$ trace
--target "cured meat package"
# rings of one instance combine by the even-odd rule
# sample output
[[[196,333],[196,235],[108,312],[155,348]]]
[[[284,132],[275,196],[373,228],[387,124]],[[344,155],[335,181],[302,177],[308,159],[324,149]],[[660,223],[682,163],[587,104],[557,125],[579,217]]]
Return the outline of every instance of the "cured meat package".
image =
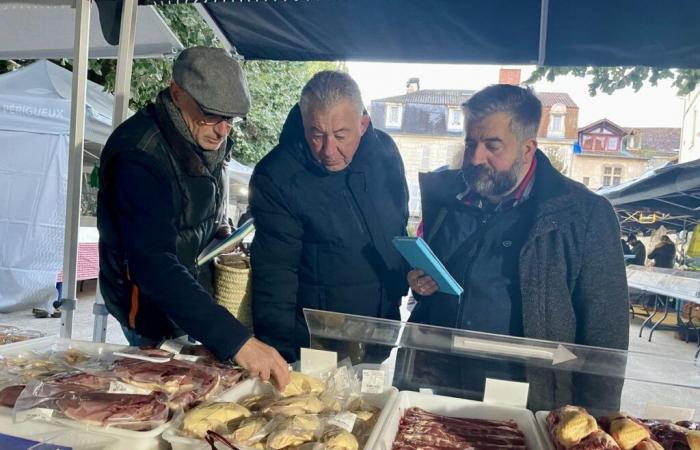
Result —
[[[22,379],[17,377],[0,391],[0,401],[9,406],[14,406],[15,420],[35,419],[52,420],[67,420],[90,426],[140,431],[152,430],[166,423],[175,411],[188,409],[232,387],[244,377],[244,370],[203,358],[196,357],[183,360],[174,359],[172,354],[155,349],[120,348],[109,350],[94,346],[87,352],[72,348],[61,350],[54,348],[40,355],[30,354],[5,358],[7,363],[26,375],[33,371],[33,375]]]
[[[485,450],[498,449],[526,449],[537,450],[544,447],[532,413],[525,409],[497,405],[455,398],[404,391],[400,392],[383,426],[383,430],[376,443],[376,447],[397,450],[446,450],[481,449]]]

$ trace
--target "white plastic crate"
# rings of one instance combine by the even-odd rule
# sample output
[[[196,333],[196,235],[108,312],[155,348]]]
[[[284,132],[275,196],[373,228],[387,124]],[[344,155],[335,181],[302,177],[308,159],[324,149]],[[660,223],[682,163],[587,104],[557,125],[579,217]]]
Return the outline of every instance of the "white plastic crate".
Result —
[[[375,450],[391,450],[394,441],[399,428],[399,423],[406,409],[413,407],[418,407],[432,413],[453,417],[493,420],[512,420],[516,422],[520,430],[524,433],[527,447],[531,450],[538,450],[546,448],[544,444],[533,415],[529,410],[525,409],[496,405],[475,401],[407,391],[402,391],[398,395],[386,418],[383,428],[376,441],[368,443],[368,448]]]

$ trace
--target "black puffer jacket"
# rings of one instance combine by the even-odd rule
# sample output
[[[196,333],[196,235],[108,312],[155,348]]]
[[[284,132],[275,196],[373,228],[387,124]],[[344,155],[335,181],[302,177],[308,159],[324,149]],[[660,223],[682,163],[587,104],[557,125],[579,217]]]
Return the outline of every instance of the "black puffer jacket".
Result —
[[[284,126],[279,143],[256,167],[250,185],[250,208],[256,224],[256,234],[252,245],[253,311],[255,335],[276,348],[289,361],[297,360],[299,348],[308,346],[309,338],[302,309],[311,308],[376,317],[399,319],[399,300],[407,289],[402,260],[391,244],[392,237],[406,234],[408,196],[402,160],[394,143],[387,134],[369,127],[350,165],[341,172],[329,172],[313,158],[304,137],[300,111],[297,105],[291,111]]]

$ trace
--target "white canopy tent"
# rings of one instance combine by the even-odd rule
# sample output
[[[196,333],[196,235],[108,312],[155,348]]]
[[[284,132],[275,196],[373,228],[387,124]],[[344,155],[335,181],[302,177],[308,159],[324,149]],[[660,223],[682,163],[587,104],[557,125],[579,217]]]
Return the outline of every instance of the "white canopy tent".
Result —
[[[60,0],[42,2],[21,0],[0,1],[0,59],[74,58],[74,35],[76,12],[73,3]],[[137,58],[171,56],[182,50],[182,45],[157,12],[152,6],[139,8],[138,19],[136,23],[136,38],[134,53]],[[117,58],[118,47],[108,44],[101,30],[97,8],[93,3],[89,29],[89,58]]]
[[[15,71],[0,75],[0,193],[0,258],[0,311],[4,312],[51,301],[56,277],[62,266],[68,170],[68,157],[71,103],[71,72],[45,59]],[[103,91],[102,86],[88,81],[85,111],[86,122],[85,139],[103,145],[111,131],[113,96]]]
[[[78,236],[80,214],[81,180],[86,118],[85,109],[87,90],[87,71],[88,55],[98,56],[96,48],[91,48],[91,28],[99,33],[97,22],[91,27],[91,13],[95,5],[92,0],[16,0],[0,3],[0,16],[4,18],[10,10],[28,9],[33,16],[46,7],[54,12],[40,29],[44,30],[50,41],[54,41],[54,31],[58,26],[66,27],[74,45],[63,56],[73,60],[71,105],[81,105],[71,108],[70,123],[67,196],[65,206],[64,260],[64,291],[63,308],[65,312],[61,320],[61,336],[70,337],[72,333],[72,322],[76,299],[76,281]],[[152,7],[137,7],[137,0],[125,0],[120,31],[121,40],[118,47],[112,47],[117,57],[117,71],[113,120],[114,127],[127,118],[132,59],[140,57],[165,56],[179,52],[183,47],[176,38],[171,48],[158,54],[139,54],[134,31],[137,27],[137,15],[141,23],[146,10],[156,13]],[[16,36],[10,40],[5,36],[0,36],[0,48],[10,47],[5,42],[19,42],[19,48],[26,48],[25,41],[31,39],[27,34],[28,27],[11,24]],[[94,307],[95,314],[103,319],[95,322],[94,339],[104,341],[106,309],[99,301]],[[2,58],[30,58],[40,56],[7,52]],[[59,25],[57,19],[58,7],[71,12]],[[138,42],[142,41],[148,30],[141,30]],[[146,26],[152,31],[155,26]],[[20,20],[15,16],[14,22]]]

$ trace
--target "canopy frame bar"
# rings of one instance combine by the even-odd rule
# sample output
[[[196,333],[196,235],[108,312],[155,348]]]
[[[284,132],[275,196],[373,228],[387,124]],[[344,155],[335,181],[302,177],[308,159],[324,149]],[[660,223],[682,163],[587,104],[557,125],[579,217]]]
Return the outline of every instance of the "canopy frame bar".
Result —
[[[65,313],[61,317],[61,337],[72,338],[73,314],[76,305],[77,295],[77,260],[78,238],[80,223],[80,207],[74,207],[80,203],[82,184],[82,172],[84,141],[88,59],[91,0],[76,0],[75,45],[72,74],[71,109],[71,124],[69,142],[68,184],[66,208],[66,219],[64,239],[64,297],[61,302]]]

